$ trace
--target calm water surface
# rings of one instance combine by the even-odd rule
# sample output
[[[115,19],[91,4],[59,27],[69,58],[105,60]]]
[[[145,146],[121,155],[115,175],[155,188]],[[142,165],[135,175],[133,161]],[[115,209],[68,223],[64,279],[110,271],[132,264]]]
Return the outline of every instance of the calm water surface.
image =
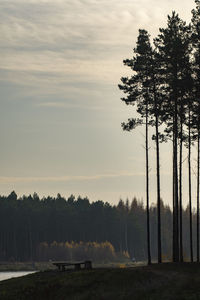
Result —
[[[0,281],[16,277],[19,277],[34,273],[36,272],[34,271],[14,271],[10,272],[0,272]]]

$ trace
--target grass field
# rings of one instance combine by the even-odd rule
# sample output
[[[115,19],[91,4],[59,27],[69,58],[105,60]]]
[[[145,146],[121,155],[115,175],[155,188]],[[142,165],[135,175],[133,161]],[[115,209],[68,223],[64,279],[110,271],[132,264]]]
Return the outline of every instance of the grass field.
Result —
[[[200,264],[194,263],[175,264],[168,263],[160,265],[156,265],[131,268],[99,268],[88,271],[68,271],[64,272],[52,271],[48,271],[40,272],[23,277],[8,280],[0,282],[0,300],[21,300],[26,299],[43,300],[54,299],[58,300],[71,299],[83,299],[87,300],[110,299],[132,299],[136,300],[147,299],[160,299],[183,299],[187,300],[200,299]]]

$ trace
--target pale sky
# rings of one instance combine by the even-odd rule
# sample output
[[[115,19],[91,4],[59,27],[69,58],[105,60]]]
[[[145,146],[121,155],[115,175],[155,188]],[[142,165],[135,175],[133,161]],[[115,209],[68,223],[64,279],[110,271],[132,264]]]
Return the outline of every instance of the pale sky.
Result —
[[[117,89],[122,76],[131,74],[128,68],[123,65],[123,59],[132,57],[139,28],[148,30],[152,37],[157,35],[159,27],[166,27],[167,17],[175,9],[185,21],[189,22],[191,17],[191,9],[195,7],[194,1],[182,0],[37,0],[0,0],[0,88],[1,92],[0,101],[0,195],[7,195],[14,189],[18,195],[36,192],[41,196],[60,194],[67,197],[71,194],[89,197],[90,201],[101,200],[116,204],[120,197],[131,200],[134,196],[145,199],[145,156],[143,131],[142,127],[129,134],[121,130],[121,122],[134,115],[134,111],[119,99],[124,95]],[[171,144],[161,146],[161,194],[165,202],[171,204]],[[151,202],[156,202],[155,159],[155,145],[151,141],[150,158],[151,167],[150,176]],[[187,180],[187,166],[185,162],[185,180]],[[187,200],[187,190],[184,190],[185,204]]]

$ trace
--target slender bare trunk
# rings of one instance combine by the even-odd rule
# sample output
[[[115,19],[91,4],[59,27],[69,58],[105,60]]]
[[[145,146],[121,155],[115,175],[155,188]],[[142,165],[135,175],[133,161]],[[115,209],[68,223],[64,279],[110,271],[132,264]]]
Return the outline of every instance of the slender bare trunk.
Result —
[[[179,217],[180,239],[180,262],[183,262],[183,241],[182,218],[182,163],[183,137],[183,102],[182,104],[183,99],[181,97],[180,115],[180,137],[179,154],[179,192]]]
[[[156,113],[156,155],[157,173],[157,216],[158,222],[157,222],[158,240],[158,263],[160,263],[162,262],[162,258],[161,241],[161,210],[160,187],[160,170],[159,153],[159,137],[158,124],[158,120],[157,111]]]
[[[198,129],[198,139],[197,141],[198,145],[197,162],[197,262],[199,262],[199,182],[200,176],[199,172],[200,162],[200,128],[199,128]],[[199,126],[198,124],[198,128]]]
[[[192,204],[191,187],[191,128],[190,124],[191,120],[191,116],[190,107],[189,108],[189,122],[188,129],[189,133],[188,138],[188,166],[189,184],[189,208],[190,226],[190,254],[191,262],[193,262],[193,241],[192,224]]]
[[[161,206],[160,187],[160,160],[159,141],[159,126],[158,109],[158,105],[156,89],[155,78],[153,75],[153,82],[154,104],[155,121],[156,133],[156,163],[157,183],[157,237],[158,257],[158,263],[161,263],[162,261],[162,254],[161,235]]]
[[[149,148],[148,143],[148,104],[146,104],[146,148],[145,146],[146,150],[146,205],[147,223],[147,246],[148,262],[149,266],[151,263],[151,258],[150,241],[150,226],[149,209],[149,161],[148,152]]]
[[[180,154],[179,161],[180,165],[179,166],[179,194],[180,208],[179,206],[180,212],[180,244],[180,261],[183,262],[183,246],[182,229],[182,144],[183,146],[182,137],[182,130],[183,128],[182,119],[181,117],[180,132],[180,151],[179,156]]]
[[[173,246],[172,250],[173,256],[173,262],[176,262],[176,247],[175,249],[176,244],[175,237],[176,239],[175,226],[176,228],[175,223],[176,225],[175,220],[176,220],[175,215],[175,175],[174,168],[175,170],[174,164],[175,166],[174,159],[174,141],[175,135],[173,132],[173,166],[172,168],[173,172],[172,177],[173,183],[172,181],[173,193],[173,241],[172,246]]]
[[[128,228],[127,221],[127,217],[126,215],[125,226],[125,242],[126,252],[128,252]]]
[[[173,237],[173,261],[178,263],[179,259],[179,215],[178,190],[178,177],[177,156],[177,149],[178,129],[178,109],[177,96],[175,92],[175,103],[174,114],[174,118],[173,133],[174,131],[173,138],[173,188]]]

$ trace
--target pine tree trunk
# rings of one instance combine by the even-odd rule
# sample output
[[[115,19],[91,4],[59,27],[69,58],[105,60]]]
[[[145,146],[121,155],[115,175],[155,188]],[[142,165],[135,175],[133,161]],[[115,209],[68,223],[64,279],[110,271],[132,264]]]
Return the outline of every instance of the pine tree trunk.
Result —
[[[175,223],[176,225],[175,219],[176,221],[175,214],[175,173],[174,171],[175,169],[174,164],[175,166],[174,159],[174,138],[175,136],[173,132],[173,166],[172,168],[173,172],[172,177],[173,183],[172,181],[173,195],[173,241],[172,246],[173,246],[172,250],[173,256],[173,262],[176,262],[176,240],[175,242],[176,236],[176,232],[175,227],[176,229]]]
[[[128,251],[128,230],[127,221],[127,217],[126,215],[125,226],[125,247],[127,253]]]
[[[151,263],[151,258],[150,241],[150,226],[149,209],[149,164],[148,149],[149,145],[148,147],[148,104],[146,104],[146,148],[145,146],[146,150],[146,204],[147,222],[147,246],[148,262],[149,266]]]
[[[178,209],[178,183],[177,164],[177,142],[175,141],[173,141],[173,165],[173,262],[179,262],[179,223],[178,225],[179,220],[178,215],[179,217],[178,211],[179,207]]]
[[[173,191],[173,207],[173,219],[174,217],[173,224],[174,225],[173,232],[174,236],[173,237],[173,244],[174,242],[173,249],[174,253],[173,254],[173,261],[175,262],[179,262],[179,216],[178,209],[179,211],[178,198],[178,177],[177,156],[177,149],[178,129],[178,110],[177,91],[175,87],[175,95],[174,93],[175,99],[174,115],[173,134],[173,177],[174,175],[173,184],[174,184]]]
[[[178,263],[179,259],[179,212],[178,195],[178,174],[177,157],[177,137],[175,140],[175,217],[176,235],[176,240],[175,238],[176,245],[175,250],[176,248],[176,260]]]
[[[157,217],[158,221],[157,225],[158,237],[158,263],[160,263],[162,262],[162,258],[161,241],[161,208],[160,201],[161,203],[160,196],[160,163],[159,158],[160,160],[159,151],[159,137],[158,124],[158,120],[157,111],[156,113],[156,155],[157,173]]]
[[[179,161],[179,194],[180,208],[179,206],[180,212],[180,262],[183,262],[183,247],[182,230],[182,147],[183,143],[182,139],[183,125],[182,118],[181,116],[180,124],[180,151],[179,156],[180,154]],[[182,108],[181,110],[181,114],[182,116]]]
[[[153,75],[154,87],[153,86],[154,97],[154,104],[156,128],[156,163],[157,183],[157,235],[158,257],[158,263],[161,263],[162,261],[162,255],[161,236],[161,207],[160,188],[160,161],[159,142],[159,133],[158,110],[157,105],[158,105],[157,101],[156,88],[155,83],[155,79]]]
[[[188,166],[189,184],[189,208],[190,226],[190,257],[192,263],[193,261],[193,241],[192,224],[192,204],[191,187],[191,128],[190,124],[191,120],[190,111],[190,107],[189,110],[189,123],[188,128],[189,132],[188,139]]]
[[[199,128],[198,129],[198,138],[197,142],[198,144],[197,163],[197,262],[199,262],[199,182],[200,176],[199,172],[200,162],[200,128]],[[198,128],[199,126],[198,124]]]
[[[33,248],[32,237],[31,226],[29,221],[28,231],[29,243],[29,257],[30,261],[33,261]]]

